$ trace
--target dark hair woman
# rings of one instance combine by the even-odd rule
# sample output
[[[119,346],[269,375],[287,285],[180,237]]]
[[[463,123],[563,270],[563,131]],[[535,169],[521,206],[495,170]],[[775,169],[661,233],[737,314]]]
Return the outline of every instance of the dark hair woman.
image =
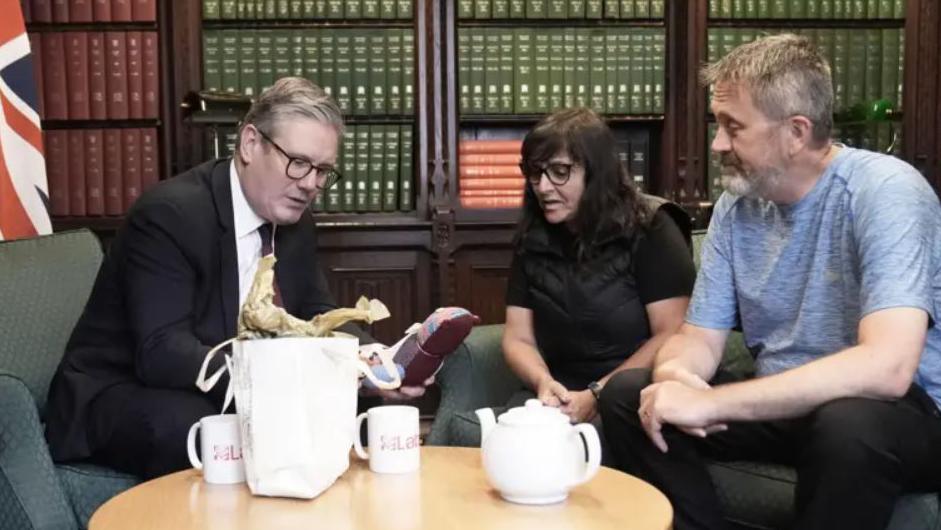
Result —
[[[628,368],[651,367],[658,347],[682,324],[695,276],[688,244],[690,223],[684,212],[675,205],[637,192],[618,157],[614,136],[608,126],[591,110],[584,108],[561,109],[545,118],[526,135],[522,148],[522,169],[527,182],[523,210],[508,288],[506,325],[503,347],[508,365],[544,404],[561,407],[575,422],[595,420],[597,410],[596,394],[613,373]]]

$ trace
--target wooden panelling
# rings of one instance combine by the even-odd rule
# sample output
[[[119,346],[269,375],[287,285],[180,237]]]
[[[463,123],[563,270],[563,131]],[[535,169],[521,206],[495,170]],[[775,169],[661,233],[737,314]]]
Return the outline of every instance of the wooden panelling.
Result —
[[[463,250],[454,254],[454,290],[453,295],[455,304],[466,308],[479,316],[484,324],[501,323],[505,322],[505,298],[512,256],[512,249],[508,247],[503,249]]]

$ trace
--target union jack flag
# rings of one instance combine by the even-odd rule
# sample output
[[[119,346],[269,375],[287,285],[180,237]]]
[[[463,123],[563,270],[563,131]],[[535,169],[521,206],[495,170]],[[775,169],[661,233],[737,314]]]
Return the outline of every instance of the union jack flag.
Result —
[[[0,240],[24,238],[52,232],[48,210],[48,192],[40,120],[38,112],[38,96],[33,73],[33,62],[19,0],[0,0],[0,100]]]

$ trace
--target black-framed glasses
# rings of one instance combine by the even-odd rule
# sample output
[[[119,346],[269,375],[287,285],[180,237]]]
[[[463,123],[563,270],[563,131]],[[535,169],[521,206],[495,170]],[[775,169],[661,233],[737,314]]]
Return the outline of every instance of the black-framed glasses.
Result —
[[[528,164],[524,162],[520,164],[520,168],[524,176],[532,187],[537,188],[544,174],[554,186],[560,186],[565,185],[571,176],[573,167],[577,164],[572,163],[552,162],[544,165]]]
[[[316,181],[315,186],[322,191],[330,188],[342,179],[342,175],[332,166],[325,166],[317,165],[304,158],[294,157],[289,154],[268,135],[256,127],[259,134],[282,154],[287,158],[288,162],[285,168],[285,173],[287,177],[293,180],[301,180],[308,176],[314,170],[318,171],[315,176]]]

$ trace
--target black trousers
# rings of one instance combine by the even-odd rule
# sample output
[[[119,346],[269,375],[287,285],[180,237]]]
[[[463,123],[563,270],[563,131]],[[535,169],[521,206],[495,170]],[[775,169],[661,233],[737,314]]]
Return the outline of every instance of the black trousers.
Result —
[[[796,493],[797,529],[884,529],[890,520],[896,499],[906,491],[941,491],[941,415],[930,397],[915,384],[901,400],[883,401],[858,398],[835,400],[820,407],[807,416],[790,420],[729,424],[729,430],[700,439],[668,426],[662,431],[670,450],[663,454],[649,441],[638,417],[640,391],[651,383],[651,370],[628,370],[615,375],[606,385],[602,393],[600,407],[609,446],[618,467],[649,482],[665,493],[673,505],[675,530],[726,528],[716,492],[705,466],[705,459],[761,461],[789,465],[797,468],[798,482]]]

